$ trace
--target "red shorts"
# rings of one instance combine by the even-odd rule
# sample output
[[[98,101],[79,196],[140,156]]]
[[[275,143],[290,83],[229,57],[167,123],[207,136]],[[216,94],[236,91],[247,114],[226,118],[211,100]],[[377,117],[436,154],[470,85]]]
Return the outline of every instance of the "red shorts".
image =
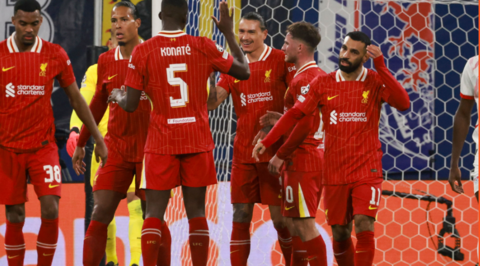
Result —
[[[300,218],[315,217],[318,208],[322,193],[321,177],[323,173],[319,172],[305,172],[283,171],[284,179],[284,187],[283,216],[288,217]]]
[[[61,169],[59,162],[58,149],[57,145],[53,142],[35,152],[23,153],[16,153],[8,151],[0,147],[0,204],[5,205],[13,205],[25,203],[28,200],[27,195],[27,174],[28,174],[30,182],[34,187],[35,192],[39,198],[46,195],[53,195],[61,197],[61,184],[62,180]]]
[[[213,154],[212,150],[207,152],[188,154],[156,154],[146,153],[144,161],[144,171],[142,172],[141,189],[162,190],[169,190],[178,186],[195,187],[205,187],[211,185],[217,184],[217,180]]]
[[[358,214],[372,217],[376,219],[377,214],[380,203],[382,190],[382,185],[383,179],[377,180],[370,180],[366,182],[359,182],[343,185],[325,185],[324,206],[326,218],[329,225],[345,225],[349,223],[353,220],[354,216]]]
[[[281,177],[271,175],[268,170],[268,162],[263,163],[247,164],[236,163],[234,162],[232,166],[231,179],[231,203],[261,203],[266,205],[281,206]]]
[[[136,188],[135,193],[140,199],[145,200],[145,195],[144,191],[139,189],[141,173],[143,164],[141,162],[137,163],[124,161],[122,157],[117,153],[113,152],[110,153],[105,166],[99,168],[94,179],[93,190],[94,192],[100,190],[112,190],[126,195],[134,177],[135,177]]]

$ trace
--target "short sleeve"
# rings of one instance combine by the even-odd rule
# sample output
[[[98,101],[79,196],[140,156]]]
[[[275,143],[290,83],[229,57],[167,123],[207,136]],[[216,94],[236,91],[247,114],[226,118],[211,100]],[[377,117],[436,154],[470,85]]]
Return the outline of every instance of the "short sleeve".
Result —
[[[226,74],[224,74],[222,73],[216,85],[216,86],[221,87],[227,91],[229,93],[231,93],[232,88],[233,88],[232,84],[234,81],[232,77]]]
[[[228,73],[233,63],[233,57],[221,46],[217,44],[211,40],[207,38],[203,38],[204,40],[204,46],[206,55],[214,70],[223,73]]]
[[[301,86],[301,94],[298,98],[296,103],[294,107],[298,108],[300,110],[306,115],[310,114],[317,110],[318,106],[322,104],[320,103],[322,93],[321,95],[318,79],[314,79],[312,82],[304,86],[297,82],[297,86]]]
[[[464,68],[461,79],[460,90],[460,94],[461,98],[467,99],[470,100],[474,100],[474,88],[475,90],[474,71],[473,58],[470,58]]]
[[[136,46],[131,56],[130,61],[128,65],[127,75],[126,76],[125,85],[132,88],[143,91],[144,89],[144,81],[146,74],[145,72],[146,68],[146,57],[142,49],[143,44],[141,44]]]
[[[75,78],[70,59],[64,49],[59,46],[58,47],[58,60],[60,60],[61,71],[60,72],[56,77],[60,85],[60,87],[65,88],[74,83],[76,79]]]

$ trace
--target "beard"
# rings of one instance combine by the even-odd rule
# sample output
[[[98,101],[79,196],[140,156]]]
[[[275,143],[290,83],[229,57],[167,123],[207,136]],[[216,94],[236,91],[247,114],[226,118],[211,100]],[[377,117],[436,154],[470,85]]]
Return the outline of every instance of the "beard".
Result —
[[[122,41],[117,43],[119,44],[117,45],[121,46],[125,46],[126,44],[127,43]]]
[[[346,59],[342,58],[339,58],[339,69],[344,72],[348,74],[353,72],[359,68],[362,64],[361,65],[361,60],[360,60],[357,62],[352,63]],[[340,63],[342,62],[346,62],[348,65],[349,66],[344,66]]]

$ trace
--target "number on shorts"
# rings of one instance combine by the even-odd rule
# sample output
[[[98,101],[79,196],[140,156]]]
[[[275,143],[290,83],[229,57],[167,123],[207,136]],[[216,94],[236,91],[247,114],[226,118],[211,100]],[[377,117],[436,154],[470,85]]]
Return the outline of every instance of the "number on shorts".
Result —
[[[381,200],[381,191],[378,187],[377,190],[373,187],[371,187],[372,193],[372,198],[370,202],[370,205],[374,205],[379,206],[380,198]],[[376,192],[378,191],[378,201],[376,197]]]
[[[53,167],[50,165],[47,165],[43,166],[43,168],[50,177],[49,178],[45,178],[45,183],[50,183],[54,181],[54,180],[59,183],[61,182],[61,174],[60,169],[58,165],[56,165]]]
[[[294,199],[293,198],[293,190],[291,186],[287,186],[286,189],[286,201],[289,203],[293,203]]]

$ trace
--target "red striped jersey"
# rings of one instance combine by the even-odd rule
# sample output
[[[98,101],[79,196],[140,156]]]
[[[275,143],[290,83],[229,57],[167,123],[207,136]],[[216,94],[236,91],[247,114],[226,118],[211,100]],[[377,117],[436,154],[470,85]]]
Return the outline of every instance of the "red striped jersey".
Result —
[[[269,111],[274,111],[283,113],[284,103],[284,96],[290,81],[295,73],[295,66],[285,62],[285,54],[280,50],[274,49],[266,45],[264,51],[257,62],[249,62],[249,65],[251,74],[249,79],[244,81],[240,81],[226,74],[222,75],[217,85],[223,88],[232,95],[233,102],[237,118],[237,126],[234,147],[233,160],[238,163],[254,163],[258,162],[252,156],[252,143],[256,135],[262,128],[259,123],[259,119]],[[260,162],[268,162],[275,154],[281,144],[281,140],[267,149],[264,154],[259,155]]]
[[[134,49],[128,71],[125,85],[135,89],[145,91],[152,101],[153,105],[145,152],[159,154],[184,154],[211,151],[214,147],[209,125],[207,105],[208,94],[206,84],[210,74],[214,71],[225,73],[229,71],[234,59],[223,48],[207,38],[190,36],[181,31],[161,31],[158,35],[139,45]]]
[[[314,127],[303,142],[286,161],[289,170],[305,172],[315,172],[322,171],[322,161],[320,151],[323,147],[323,123],[321,123],[321,114],[318,108],[313,112],[314,120]],[[298,97],[307,94],[310,89],[310,84],[312,80],[321,75],[327,75],[322,69],[318,67],[315,61],[311,61],[298,69],[293,79],[285,96],[285,107],[286,111],[293,107]]]
[[[134,162],[142,162],[144,155],[144,148],[146,141],[151,109],[151,104],[143,91],[137,110],[131,113],[126,112],[116,103],[112,103],[108,104],[109,110],[108,130],[105,138],[105,142],[110,152],[115,152],[122,156],[125,161]],[[99,57],[98,64],[96,91],[91,103],[90,107],[95,118],[102,118],[107,108],[107,103],[108,97],[113,89],[125,89],[125,79],[127,74],[129,59],[124,59],[119,46],[116,48],[104,53]],[[80,135],[79,142],[79,146],[84,146],[90,135],[83,127]],[[100,105],[102,108],[95,107],[92,105]]]
[[[0,42],[0,65],[1,69],[0,76],[0,146],[8,150],[19,152],[36,151],[51,142],[55,142],[55,127],[52,106],[50,101],[55,77],[59,82],[61,87],[65,88],[72,84],[75,80],[70,60],[63,48],[58,45],[43,40],[37,36],[31,51],[27,52],[20,52],[15,42],[15,32],[8,39]]]
[[[321,108],[323,121],[325,128],[324,176],[324,184],[331,185],[347,184],[361,180],[374,179],[382,176],[382,168],[381,159],[382,155],[381,144],[378,137],[379,121],[382,101],[386,101],[384,94],[385,88],[379,74],[372,70],[364,68],[355,81],[345,81],[340,70],[321,76],[310,82],[310,89],[308,93],[299,97],[296,106],[306,114],[311,114]]]

